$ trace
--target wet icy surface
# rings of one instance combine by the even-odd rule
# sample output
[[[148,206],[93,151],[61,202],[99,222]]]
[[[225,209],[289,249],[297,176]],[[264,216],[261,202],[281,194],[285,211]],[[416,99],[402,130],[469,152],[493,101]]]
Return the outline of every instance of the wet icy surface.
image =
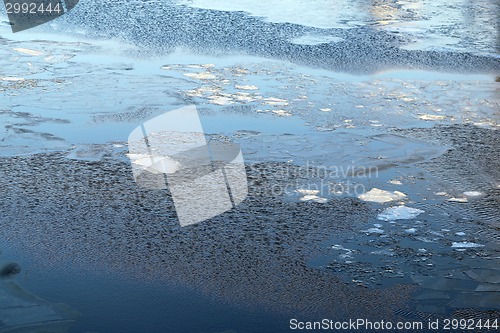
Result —
[[[316,1],[315,7],[296,0],[283,11],[281,2],[205,1],[172,2],[110,1],[101,7],[88,0],[60,20],[25,34],[10,35],[7,25],[0,26],[0,214],[2,246],[20,261],[27,272],[25,283],[52,301],[61,301],[84,310],[77,333],[93,330],[138,332],[159,329],[172,322],[176,331],[207,331],[220,332],[228,329],[254,333],[257,321],[275,325],[258,328],[260,333],[286,331],[288,315],[352,317],[352,313],[375,320],[394,318],[425,318],[430,314],[438,316],[498,316],[500,251],[499,83],[494,81],[500,67],[495,41],[498,26],[492,1],[443,5],[441,1],[394,2],[335,1],[350,14],[331,13],[331,1]],[[126,141],[130,132],[143,122],[170,110],[195,103],[208,139],[239,143],[245,158],[251,194],[239,208],[192,228],[179,228],[168,191],[140,189],[133,181]],[[149,25],[145,12],[158,21]]]

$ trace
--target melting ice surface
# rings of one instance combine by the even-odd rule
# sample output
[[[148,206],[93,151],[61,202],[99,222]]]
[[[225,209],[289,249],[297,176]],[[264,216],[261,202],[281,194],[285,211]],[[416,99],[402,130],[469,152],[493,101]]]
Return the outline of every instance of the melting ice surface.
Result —
[[[441,157],[449,148],[438,142],[429,142],[425,136],[415,139],[396,133],[394,129],[429,128],[435,125],[473,124],[479,127],[498,128],[498,86],[491,75],[470,75],[420,71],[389,71],[363,76],[358,76],[310,68],[268,58],[241,55],[205,56],[183,49],[154,57],[137,57],[146,46],[127,44],[121,41],[84,39],[80,37],[31,33],[1,39],[0,58],[0,146],[3,157],[55,150],[68,152],[67,158],[97,163],[119,151],[126,152],[126,136],[140,123],[189,103],[199,105],[204,129],[210,139],[235,141],[240,144],[248,163],[279,162],[292,165],[325,167],[332,181],[349,178],[363,167],[376,167],[379,173],[359,181],[371,191],[349,195],[377,205],[403,201],[416,201],[426,194],[422,181],[434,191],[435,183],[424,179],[416,165]],[[441,1],[374,3],[368,7],[364,1],[296,1],[194,1],[181,1],[189,6],[227,11],[245,11],[266,21],[299,24],[306,28],[285,37],[294,45],[323,47],[327,44],[351,43],[336,28],[351,30],[366,26],[396,36],[407,38],[406,49],[422,49],[469,50],[480,53],[493,52],[497,23],[489,1],[478,1],[463,7],[445,4]],[[452,215],[459,200],[464,207],[469,199],[482,199],[487,189],[474,186],[468,191],[460,190],[455,201],[420,203],[420,209],[403,206],[389,207],[377,215],[375,209],[368,224],[357,229],[358,235],[334,249],[343,261],[341,271],[362,275],[358,258],[403,258],[402,249],[417,257],[424,269],[449,263],[446,253],[433,256],[441,243],[451,252],[492,249],[473,238],[469,221],[458,228]],[[318,189],[309,188],[313,180],[307,179],[293,188],[301,207],[323,209],[335,204]],[[488,267],[483,271],[469,271],[470,278],[483,284],[498,281],[498,272]],[[446,290],[456,288],[454,279],[432,281],[416,278],[417,283]],[[377,272],[400,278],[404,273],[402,267],[376,268]],[[396,223],[388,227],[372,223],[377,219]],[[0,26],[1,36],[7,35],[8,26]],[[465,269],[472,267],[479,261],[466,262]],[[133,297],[144,298],[140,291],[135,294],[128,288]],[[492,290],[492,285],[483,285],[479,290]],[[123,290],[112,290],[126,299]],[[96,287],[95,295],[101,295],[102,287]],[[148,165],[139,155],[136,162]],[[425,212],[425,220],[414,220]],[[385,239],[399,243],[397,248]],[[467,16],[467,12],[476,12],[475,17]],[[132,26],[140,32],[142,27]]]
[[[263,18],[276,23],[292,23],[300,25],[324,29],[333,28],[341,28],[345,29],[367,25],[394,34],[406,35],[410,37],[410,43],[405,47],[409,49],[438,50],[463,50],[494,54],[495,50],[495,39],[498,34],[497,4],[493,1],[484,0],[469,2],[456,6],[446,1],[424,0],[415,2],[398,0],[389,2],[381,1],[371,1],[368,5],[367,1],[359,0],[352,1],[348,0],[293,0],[287,1],[273,0],[264,2],[257,0],[246,1],[242,0],[231,1],[223,0],[175,0],[179,3],[194,7],[226,11],[242,11],[254,16]],[[320,33],[317,37],[309,36],[304,40],[303,44],[312,45],[329,41]],[[334,35],[333,37],[330,42],[338,42]]]

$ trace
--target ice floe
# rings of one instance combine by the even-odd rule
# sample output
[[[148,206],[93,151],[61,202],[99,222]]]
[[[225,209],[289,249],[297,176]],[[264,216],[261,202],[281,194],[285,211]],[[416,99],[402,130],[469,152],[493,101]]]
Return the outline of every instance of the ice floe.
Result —
[[[479,244],[472,242],[453,242],[451,247],[454,248],[473,248],[484,247],[484,245]]]
[[[439,120],[443,120],[446,119],[446,116],[439,115],[421,114],[418,118],[422,120],[435,121]]]
[[[377,218],[380,220],[389,221],[394,221],[404,219],[412,219],[416,217],[425,211],[415,208],[408,207],[406,206],[402,205],[388,208],[383,211],[383,212],[379,214]]]
[[[472,198],[476,197],[480,197],[484,195],[484,193],[479,191],[467,191],[463,193],[464,196]]]
[[[382,229],[378,228],[370,228],[366,230],[362,230],[362,232],[369,234],[383,234],[386,232]]]
[[[14,48],[13,50],[18,52],[24,54],[32,56],[39,56],[43,54],[44,53],[40,51],[23,48]]]
[[[319,190],[300,189],[299,189],[297,190],[296,191],[296,192],[301,194],[304,195],[315,195],[319,194]]]
[[[363,201],[371,202],[384,203],[399,200],[406,198],[406,196],[404,193],[397,191],[392,192],[383,190],[376,188],[374,188],[369,191],[358,196],[359,199]]]
[[[212,80],[216,78],[216,76],[208,72],[203,72],[201,73],[184,73],[183,75],[190,78],[201,80]]]
[[[467,203],[468,201],[468,199],[466,198],[458,198],[454,197],[447,200],[451,202],[463,203]]]
[[[320,191],[318,190],[299,189],[295,191],[303,196],[298,200],[303,201],[311,201],[319,203],[324,203],[328,202],[328,199],[320,197],[318,195]]]
[[[237,89],[244,90],[258,90],[259,88],[257,86],[253,85],[235,85],[236,90]]]
[[[266,104],[276,106],[285,106],[289,105],[288,101],[283,99],[271,97],[264,99],[264,104]]]
[[[291,116],[291,113],[285,110],[281,110],[281,109],[279,110],[272,110],[272,113],[276,114],[276,115],[284,117],[289,116]]]

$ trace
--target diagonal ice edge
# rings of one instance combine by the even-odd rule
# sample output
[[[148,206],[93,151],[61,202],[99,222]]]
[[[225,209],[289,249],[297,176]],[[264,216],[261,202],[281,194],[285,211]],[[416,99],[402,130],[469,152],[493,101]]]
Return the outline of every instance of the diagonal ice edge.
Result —
[[[129,136],[129,158],[131,162],[134,179],[139,186],[150,189],[169,189],[172,197],[181,226],[186,226],[199,223],[230,210],[243,201],[248,194],[248,188],[243,156],[239,146],[233,143],[219,142],[207,143],[197,110],[195,106],[190,106],[171,111],[147,121],[136,128]]]

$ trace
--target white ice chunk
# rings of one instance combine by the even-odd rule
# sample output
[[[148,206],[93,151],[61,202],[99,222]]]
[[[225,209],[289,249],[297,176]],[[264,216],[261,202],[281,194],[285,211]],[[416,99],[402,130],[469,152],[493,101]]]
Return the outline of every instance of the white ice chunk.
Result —
[[[468,201],[468,199],[466,198],[451,198],[447,200],[451,202],[463,203],[467,203]]]
[[[401,205],[402,206],[397,206],[388,208],[378,215],[379,220],[389,221],[393,221],[403,219],[412,219],[416,217],[425,211],[422,210]]]
[[[252,85],[235,85],[236,90],[237,89],[244,90],[257,90],[260,89],[256,86]]]
[[[479,244],[471,242],[453,242],[452,244],[452,248],[473,248],[484,247],[484,245]]]
[[[376,188],[374,188],[369,191],[358,196],[359,199],[363,201],[371,202],[384,203],[403,199],[407,197],[404,193],[397,191],[392,192],[383,190]]]
[[[467,191],[463,193],[464,196],[469,197],[479,197],[485,194],[481,193],[483,192],[475,191]]]
[[[303,189],[300,189],[296,190],[296,192],[301,194],[304,195],[315,195],[319,194],[319,190],[313,190]]]
[[[0,77],[0,80],[4,81],[17,82],[26,80],[24,78],[12,77]]]
[[[212,80],[216,78],[216,76],[208,72],[203,72],[201,73],[184,73],[183,75],[194,79],[203,80]]]
[[[306,195],[302,197],[301,196],[300,201],[311,201],[319,198],[318,196],[314,195]]]
[[[13,50],[18,52],[21,53],[26,54],[32,56],[39,56],[43,54],[43,52],[36,50],[29,49],[23,48],[14,48]]]
[[[467,234],[464,232],[459,232],[455,233],[457,236],[464,236]]]
[[[417,232],[417,229],[415,228],[408,228],[410,229],[406,229],[405,232],[411,234],[413,234]]]
[[[384,232],[385,231],[379,228],[370,228],[366,230],[363,230],[361,231],[369,234],[383,234]]]

